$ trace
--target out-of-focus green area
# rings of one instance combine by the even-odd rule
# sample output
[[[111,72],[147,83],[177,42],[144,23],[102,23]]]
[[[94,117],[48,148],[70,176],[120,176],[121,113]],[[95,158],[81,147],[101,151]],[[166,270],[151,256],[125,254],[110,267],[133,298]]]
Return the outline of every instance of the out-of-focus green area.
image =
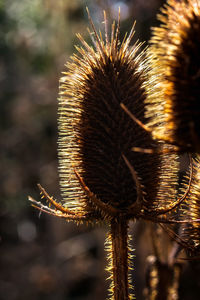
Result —
[[[56,162],[56,123],[58,87],[58,81],[65,62],[73,50],[73,45],[75,41],[75,31],[81,31],[85,25],[84,14],[85,1],[55,1],[43,1],[37,0],[31,1],[27,0],[17,1],[10,0],[0,3],[0,46],[1,56],[0,60],[1,98],[1,151],[2,157],[0,169],[2,178],[1,183],[1,199],[6,209],[19,210],[27,206],[26,195],[31,192],[37,182],[52,186],[57,181]]]
[[[87,29],[88,25],[88,20],[85,8],[87,5],[96,26],[102,25],[103,12],[105,8],[110,19],[116,18],[118,14],[118,7],[121,6],[121,35],[130,30],[133,22],[137,20],[135,41],[139,36],[141,41],[148,40],[151,26],[156,24],[156,14],[163,1],[157,0],[113,1],[93,0],[0,0],[0,151],[1,155],[0,170],[0,300],[31,300],[46,299],[50,300],[91,299],[101,300],[106,298],[108,284],[105,280],[107,275],[104,271],[105,262],[104,245],[104,229],[79,226],[42,214],[31,207],[27,199],[28,194],[39,200],[39,192],[36,186],[38,182],[47,189],[50,194],[60,199],[57,165],[57,103],[59,79],[64,68],[64,64],[75,50],[74,45],[79,43],[75,33],[81,33],[85,39],[89,41]],[[145,256],[151,251],[146,247],[148,238],[144,233],[144,227],[139,225],[135,229],[133,242],[139,254],[136,263],[136,270],[134,274],[138,299],[142,299],[142,293],[144,285]],[[143,235],[143,241],[139,242]]]

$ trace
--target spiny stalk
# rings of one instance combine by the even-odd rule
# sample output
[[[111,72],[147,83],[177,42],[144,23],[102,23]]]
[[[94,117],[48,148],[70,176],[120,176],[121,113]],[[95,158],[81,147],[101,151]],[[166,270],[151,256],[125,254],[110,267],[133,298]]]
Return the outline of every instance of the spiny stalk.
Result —
[[[111,299],[135,299],[134,295],[132,294],[133,290],[132,282],[130,276],[130,272],[132,268],[131,255],[132,250],[131,249],[130,242],[131,238],[128,234],[128,223],[126,219],[118,221],[119,220],[112,220],[110,226],[110,231],[106,241],[106,248],[108,255],[109,265],[107,270],[110,274],[111,283],[109,291]],[[118,253],[121,255],[116,255]]]

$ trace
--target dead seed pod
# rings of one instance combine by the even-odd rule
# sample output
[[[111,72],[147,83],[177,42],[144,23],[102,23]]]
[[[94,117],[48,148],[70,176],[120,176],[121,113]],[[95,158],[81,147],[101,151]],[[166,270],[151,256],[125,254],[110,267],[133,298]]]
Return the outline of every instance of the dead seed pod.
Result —
[[[106,211],[97,210],[103,219],[109,218],[116,213],[132,217],[143,209],[147,210],[153,205],[157,206],[158,202],[162,203],[166,193],[174,199],[175,193],[169,194],[169,189],[165,194],[163,189],[158,198],[161,179],[164,173],[169,175],[165,180],[165,185],[171,190],[175,190],[177,181],[177,167],[176,156],[171,155],[153,154],[149,156],[131,150],[133,146],[137,147],[150,148],[165,147],[152,140],[151,134],[136,124],[121,108],[119,104],[123,103],[139,121],[145,122],[145,109],[146,89],[153,89],[155,81],[148,78],[149,67],[145,51],[141,51],[141,44],[137,43],[130,47],[130,43],[134,34],[134,25],[129,35],[120,45],[119,36],[119,21],[116,29],[113,23],[110,40],[108,36],[107,21],[105,16],[105,42],[100,34],[99,37],[90,18],[90,21],[94,31],[91,35],[94,45],[94,49],[90,46],[78,35],[83,47],[76,47],[81,56],[73,55],[72,61],[67,64],[68,70],[61,79],[60,84],[59,115],[59,153],[61,190],[63,191],[63,201],[69,203],[70,198],[74,201],[66,206],[82,208],[83,202],[87,207],[88,195],[83,188],[84,185],[105,206]],[[167,162],[172,158],[171,165]],[[165,205],[169,204],[165,198]],[[110,212],[108,207],[112,208]],[[170,188],[173,184],[173,189]]]
[[[159,139],[178,146],[179,150],[184,151],[200,152],[200,101],[199,101],[200,87],[200,4],[199,0],[184,0],[178,1],[172,0],[168,0],[168,4],[162,9],[158,19],[162,22],[161,26],[153,29],[153,35],[150,41],[151,44],[150,51],[154,57],[152,60],[152,67],[154,74],[158,79],[158,83],[160,90],[160,96],[159,98],[151,92],[147,100],[147,111],[146,116],[152,118],[149,124],[152,129],[153,135],[155,139]],[[162,106],[161,113],[157,112]],[[163,127],[159,125],[164,123]]]
[[[185,244],[185,246],[189,251],[190,254],[195,255],[200,255],[200,223],[195,221],[200,219],[200,184],[199,186],[200,178],[200,159],[199,155],[197,155],[193,157],[191,167],[194,170],[192,171],[193,175],[191,181],[190,190],[187,196],[186,195],[186,200],[182,206],[181,209],[181,217],[183,220],[186,216],[190,218],[190,220],[194,220],[194,222],[191,222],[183,225],[183,231],[181,236],[182,240]],[[186,181],[188,180],[188,176],[186,176]]]
[[[153,140],[151,134],[131,119],[125,111],[120,108],[122,102],[134,116],[145,123],[145,102],[147,95],[146,89],[154,89],[155,82],[153,78],[149,80],[149,64],[146,58],[146,52],[141,50],[141,44],[137,43],[130,45],[134,34],[134,26],[121,43],[119,39],[120,17],[116,26],[113,22],[110,38],[108,32],[106,14],[104,14],[105,32],[105,40],[102,36],[102,32],[98,34],[90,17],[90,23],[93,30],[90,34],[94,47],[89,46],[82,37],[78,35],[82,46],[77,48],[79,54],[74,54],[67,65],[67,69],[60,81],[59,113],[58,126],[59,135],[58,146],[60,182],[63,197],[62,204],[56,201],[39,185],[40,190],[42,195],[53,208],[36,201],[30,197],[33,206],[52,215],[64,218],[68,221],[97,223],[105,221],[110,224],[109,247],[111,262],[109,269],[112,277],[111,294],[112,299],[131,299],[131,287],[129,275],[130,265],[127,228],[129,219],[142,218],[158,222],[174,222],[173,218],[167,219],[166,215],[178,206],[184,199],[188,192],[180,199],[176,199],[178,164],[176,154],[163,154],[164,150],[168,150],[171,146],[166,146]],[[133,146],[137,147],[161,149],[160,152],[148,154],[132,151]]]

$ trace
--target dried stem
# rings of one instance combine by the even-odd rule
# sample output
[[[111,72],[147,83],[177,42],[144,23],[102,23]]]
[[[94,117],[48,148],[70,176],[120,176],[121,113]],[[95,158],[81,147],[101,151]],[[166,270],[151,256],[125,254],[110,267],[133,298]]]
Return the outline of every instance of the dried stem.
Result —
[[[112,247],[112,270],[111,268],[113,282],[111,287],[114,300],[126,300],[131,299],[130,290],[131,287],[129,281],[129,272],[130,268],[129,261],[129,257],[128,234],[128,221],[123,219],[113,219],[111,222],[111,232],[110,236]]]

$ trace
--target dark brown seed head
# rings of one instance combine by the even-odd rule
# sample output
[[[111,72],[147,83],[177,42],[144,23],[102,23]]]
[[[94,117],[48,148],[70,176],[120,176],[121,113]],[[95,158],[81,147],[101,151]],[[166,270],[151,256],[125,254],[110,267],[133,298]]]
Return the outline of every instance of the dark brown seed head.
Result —
[[[154,128],[153,132],[156,137],[160,137],[168,141],[186,148],[190,147],[194,150],[200,151],[200,97],[200,55],[200,4],[199,0],[180,0],[182,1],[169,0],[167,5],[161,10],[162,14],[158,16],[163,25],[153,29],[153,36],[151,40],[151,52],[157,57],[154,61],[154,68],[158,74],[160,82],[161,95],[160,99],[150,96],[149,112],[146,114],[151,117],[154,124]],[[163,121],[163,114],[156,114],[158,105],[163,105],[163,111],[165,122],[163,127],[160,126],[160,121]]]
[[[67,64],[67,71],[61,79],[60,84],[59,115],[59,144],[60,181],[64,200],[67,206],[82,208],[85,203],[87,207],[87,197],[81,188],[74,170],[78,172],[86,185],[92,193],[105,204],[109,204],[115,209],[128,214],[129,209],[139,199],[143,208],[157,207],[159,201],[165,200],[163,206],[174,200],[177,170],[176,156],[170,155],[135,153],[131,150],[132,146],[146,148],[156,147],[149,133],[132,121],[128,115],[121,109],[120,103],[124,104],[141,122],[145,122],[145,101],[147,94],[146,89],[154,90],[154,80],[148,79],[149,67],[145,57],[145,51],[139,52],[141,45],[137,43],[130,47],[131,40],[134,34],[134,26],[129,34],[120,44],[119,37],[119,21],[117,27],[113,24],[110,39],[107,32],[107,21],[105,17],[105,42],[100,32],[99,36],[91,21],[94,33],[90,33],[95,48],[90,47],[79,35],[82,46],[77,48],[80,55],[73,55],[70,63]],[[134,169],[136,175],[132,176],[123,155]],[[160,180],[162,183],[159,188]]]
[[[199,220],[200,218],[200,184],[199,186],[200,178],[200,159],[199,155],[198,155],[194,157],[192,161],[193,173],[190,190],[186,199],[186,203],[183,205],[183,209],[181,210],[182,214],[182,217],[185,221],[187,217],[189,220],[194,220],[194,222],[189,222],[184,226],[183,235],[183,240],[186,241],[186,245],[192,249],[196,252],[200,253],[200,222],[196,222],[195,220]]]

